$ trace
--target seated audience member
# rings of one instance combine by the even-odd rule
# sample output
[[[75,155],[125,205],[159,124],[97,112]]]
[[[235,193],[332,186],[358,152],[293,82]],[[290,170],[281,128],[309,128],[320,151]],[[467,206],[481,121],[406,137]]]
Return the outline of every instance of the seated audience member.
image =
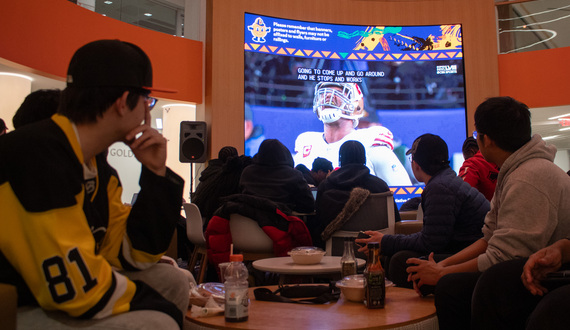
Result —
[[[321,157],[317,157],[313,162],[311,172],[312,177],[316,187],[333,171],[333,167],[332,162],[326,159]]]
[[[4,135],[8,131],[8,127],[6,127],[6,122],[4,122],[4,119],[0,118],[0,135]]]
[[[7,130],[7,127],[3,119],[0,118],[0,135],[2,135],[6,134]]]
[[[242,155],[235,157],[229,157],[222,167],[221,171],[211,179],[201,192],[201,194],[196,196],[196,198],[204,201],[201,210],[201,216],[205,219],[204,228],[206,228],[208,222],[215,213],[218,208],[223,204],[223,197],[241,193],[241,188],[239,184],[242,172],[248,166],[252,164],[252,158],[248,156]]]
[[[463,250],[436,264],[431,254],[427,261],[414,258],[408,259],[410,278],[416,288],[425,285],[437,285],[435,289],[435,301],[440,329],[460,329],[469,328],[473,290],[481,273],[494,265],[505,261],[527,257],[545,247],[570,235],[570,179],[553,161],[556,153],[556,147],[545,143],[539,135],[531,136],[530,112],[527,106],[509,97],[492,97],[479,105],[474,116],[480,150],[486,160],[499,166],[500,170],[494,197],[491,202],[491,209],[485,218],[483,229],[483,237]]]
[[[423,226],[421,231],[410,235],[386,235],[373,231],[366,231],[372,238],[356,240],[356,242],[366,243],[371,241],[380,242],[382,255],[390,257],[386,276],[397,285],[412,288],[412,283],[407,282],[406,259],[413,257],[419,257],[434,252],[438,254],[438,259],[442,259],[465,248],[477,240],[482,236],[481,228],[486,214],[489,210],[489,203],[481,193],[458,177],[449,165],[449,157],[447,144],[439,136],[431,134],[424,134],[416,139],[408,153],[412,155],[412,170],[417,180],[426,184],[421,196],[421,203],[423,211]],[[367,247],[363,247],[358,251],[366,251]]]
[[[236,148],[232,146],[225,146],[219,150],[217,159],[212,159],[208,161],[208,165],[201,173],[196,191],[192,195],[191,202],[197,205],[203,217],[210,217],[217,207],[217,199],[211,195],[211,190],[215,188],[213,181],[222,170],[223,167],[229,158],[239,156]]]
[[[476,140],[472,137],[468,137],[465,141],[462,149],[465,160],[460,169],[458,176],[478,190],[490,201],[492,198],[494,193],[499,170],[497,166],[486,161],[479,150]]]
[[[177,267],[158,262],[170,244],[179,215],[182,198],[183,180],[166,166],[166,139],[149,125],[153,99],[148,96],[152,88],[152,72],[150,60],[140,48],[133,44],[116,40],[98,40],[81,47],[73,56],[69,65],[67,88],[63,91],[59,112],[51,118],[22,126],[0,139],[0,193],[1,225],[11,229],[0,234],[0,282],[11,283],[17,287],[19,304],[18,327],[24,329],[39,327],[53,329],[68,327],[87,328],[147,328],[180,329],[188,306],[189,280]],[[106,150],[115,141],[125,141],[142,165],[140,195],[132,208],[125,206],[120,200],[122,189],[115,170],[106,162]]]
[[[311,170],[309,170],[304,164],[300,164],[296,166],[295,169],[301,172],[304,178],[311,187],[315,187],[315,182],[312,175]]]
[[[35,91],[26,96],[26,97],[16,112],[12,120],[14,128],[17,129],[25,125],[38,121],[49,118],[57,112],[60,100],[61,91],[57,89],[48,90],[46,89]]]
[[[339,163],[341,167],[329,175],[319,186],[317,191],[316,206],[316,217],[307,223],[311,232],[315,246],[324,247],[324,242],[320,236],[323,231],[341,212],[349,199],[351,191],[356,187],[362,188],[367,190],[371,193],[380,193],[389,191],[389,187],[382,179],[370,174],[370,170],[366,165],[366,153],[364,147],[360,142],[354,140],[350,140],[343,143],[339,150]],[[399,220],[399,215],[395,207],[397,218]]]
[[[570,268],[570,240],[566,237],[533,254],[529,258],[517,259],[496,264],[483,273],[479,279],[473,293],[472,322],[472,329],[568,329],[570,322],[568,307],[570,300],[570,281],[569,277],[547,279],[548,274],[558,270]]]
[[[411,211],[417,211],[421,202],[421,197],[414,197],[412,198],[411,198],[402,204],[400,208],[400,212]]]
[[[275,139],[267,139],[261,143],[258,153],[253,158],[253,163],[245,168],[242,172],[239,185],[242,187],[242,193],[259,197],[262,197],[274,202],[284,204],[292,210],[301,213],[309,213],[314,211],[314,200],[308,184],[301,173],[294,169],[293,159],[290,152],[285,145]]]

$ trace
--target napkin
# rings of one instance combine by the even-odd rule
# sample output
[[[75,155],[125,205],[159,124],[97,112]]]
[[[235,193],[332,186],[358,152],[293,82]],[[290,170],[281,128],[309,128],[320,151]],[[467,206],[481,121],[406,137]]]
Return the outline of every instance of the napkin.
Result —
[[[203,317],[207,317],[217,315],[221,313],[223,314],[224,312],[224,307],[223,305],[221,306],[216,302],[212,296],[210,296],[203,307],[195,306],[197,305],[192,305],[191,310],[191,316],[195,318]]]

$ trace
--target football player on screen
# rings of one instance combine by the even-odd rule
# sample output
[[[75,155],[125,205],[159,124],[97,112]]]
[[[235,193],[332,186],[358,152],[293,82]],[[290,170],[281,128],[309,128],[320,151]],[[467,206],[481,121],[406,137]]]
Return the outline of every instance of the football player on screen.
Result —
[[[320,82],[315,87],[313,106],[313,110],[324,125],[324,132],[304,132],[297,137],[295,144],[295,165],[303,164],[310,167],[315,158],[322,157],[330,160],[335,168],[339,166],[339,147],[348,140],[355,140],[360,142],[365,146],[367,166],[372,174],[382,179],[390,186],[411,185],[409,176],[401,163],[393,152],[393,136],[390,130],[382,126],[374,126],[369,128],[356,130],[359,119],[363,116],[364,110],[363,94],[359,86],[355,83],[344,83]]]

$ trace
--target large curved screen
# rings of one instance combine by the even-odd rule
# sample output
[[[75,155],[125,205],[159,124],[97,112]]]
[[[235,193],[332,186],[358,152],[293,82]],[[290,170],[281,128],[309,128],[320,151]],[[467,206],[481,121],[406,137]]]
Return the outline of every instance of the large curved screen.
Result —
[[[347,138],[361,141],[367,149],[367,162],[372,172],[382,178],[392,187],[398,204],[421,193],[423,185],[415,180],[405,153],[412,145],[415,138],[425,133],[439,134],[448,144],[452,166],[457,169],[462,161],[461,147],[466,136],[466,109],[461,24],[423,26],[387,26],[339,25],[291,20],[245,13],[244,51],[245,151],[253,157],[263,139],[274,138],[284,143],[293,154],[296,165],[305,164],[310,170],[315,157],[327,158],[338,167],[338,148]],[[331,133],[332,129],[342,130],[342,121],[351,121],[354,127]],[[395,165],[388,161],[395,157],[400,163]],[[402,178],[400,165],[406,172],[406,178]]]

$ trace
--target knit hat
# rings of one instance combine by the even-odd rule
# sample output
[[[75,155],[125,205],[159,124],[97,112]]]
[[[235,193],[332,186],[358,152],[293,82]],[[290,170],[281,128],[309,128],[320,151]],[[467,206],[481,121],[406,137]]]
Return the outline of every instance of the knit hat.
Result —
[[[427,133],[429,134],[424,134],[417,138],[413,143],[412,148],[407,151],[406,155],[412,154],[412,159],[429,175],[433,175],[443,168],[449,167],[449,161],[448,148],[446,142],[439,136]]]
[[[141,48],[131,43],[118,40],[98,40],[87,44],[78,49],[73,56],[70,62],[67,74],[67,86],[72,87],[116,87],[139,88],[153,91],[170,92],[175,92],[174,90],[160,89],[152,87],[152,66],[149,58]]]
[[[366,156],[364,146],[359,142],[354,140],[350,140],[343,143],[340,148],[339,153],[339,162],[341,167],[346,165],[353,164],[366,164]]]

